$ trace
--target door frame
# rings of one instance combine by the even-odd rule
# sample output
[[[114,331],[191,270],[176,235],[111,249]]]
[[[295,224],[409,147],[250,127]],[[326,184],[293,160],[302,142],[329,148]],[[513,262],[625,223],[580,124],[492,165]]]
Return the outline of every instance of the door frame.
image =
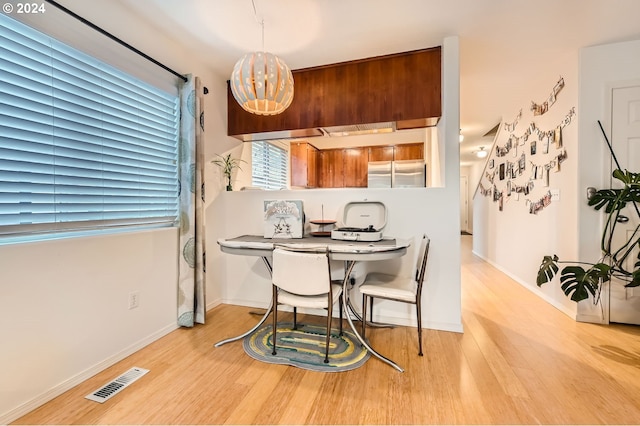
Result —
[[[614,90],[640,86],[640,79],[634,79],[609,83],[606,87],[605,103],[606,107],[605,112],[605,117],[602,122],[603,127],[611,143],[613,115],[613,94]],[[603,316],[602,321],[605,325],[610,323],[610,283],[606,282],[603,286],[600,300],[602,305],[602,310]],[[603,157],[602,168],[602,180],[607,186],[611,181],[611,172],[615,166],[612,158]],[[601,217],[599,233],[601,234],[604,226],[604,217]]]

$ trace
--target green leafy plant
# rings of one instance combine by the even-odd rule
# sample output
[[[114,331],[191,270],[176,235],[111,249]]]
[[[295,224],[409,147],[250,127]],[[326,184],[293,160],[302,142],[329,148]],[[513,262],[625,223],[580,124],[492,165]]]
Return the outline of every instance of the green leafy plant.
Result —
[[[225,176],[227,183],[226,190],[231,191],[233,190],[231,178],[232,173],[236,168],[241,170],[240,163],[245,162],[244,160],[239,159],[231,157],[231,154],[224,156],[218,154],[216,159],[212,160],[212,163],[222,168],[222,171]]]
[[[577,302],[592,297],[596,304],[599,300],[602,284],[610,280],[614,277],[624,281],[626,287],[635,287],[640,286],[640,251],[632,268],[626,267],[628,259],[636,248],[640,248],[640,225],[636,226],[635,230],[629,234],[628,238],[618,246],[614,247],[614,236],[617,224],[629,222],[627,218],[621,214],[621,210],[630,204],[634,207],[636,213],[640,219],[640,211],[638,207],[640,200],[640,173],[634,173],[624,170],[616,169],[613,173],[613,177],[624,185],[622,189],[600,189],[589,200],[588,204],[596,210],[604,210],[607,215],[601,241],[601,250],[602,256],[597,263],[560,261],[557,255],[544,256],[539,269],[536,282],[540,286],[551,281],[557,274],[559,270],[559,264],[572,264],[563,268],[560,273],[561,287],[566,296]]]
[[[595,192],[589,199],[588,204],[596,210],[603,210],[607,215],[601,241],[601,257],[596,263],[560,261],[557,255],[544,256],[538,271],[536,283],[539,287],[552,280],[559,271],[559,264],[568,263],[572,265],[564,267],[560,273],[561,287],[566,296],[577,302],[593,297],[594,303],[598,303],[603,283],[615,278],[625,282],[625,287],[640,287],[640,250],[639,250],[632,268],[627,267],[629,258],[635,249],[640,249],[640,224],[636,226],[635,231],[626,233],[627,239],[614,248],[614,239],[617,223],[627,223],[630,219],[621,214],[621,210],[631,203],[636,215],[640,220],[640,210],[638,206],[640,202],[640,173],[634,173],[622,169],[599,120],[599,125],[612,157],[618,168],[611,175],[623,185],[621,189],[602,189]]]

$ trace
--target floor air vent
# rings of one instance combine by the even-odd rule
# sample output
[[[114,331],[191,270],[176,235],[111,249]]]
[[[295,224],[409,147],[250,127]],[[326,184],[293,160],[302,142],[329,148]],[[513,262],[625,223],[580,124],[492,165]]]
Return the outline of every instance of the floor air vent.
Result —
[[[134,367],[119,377],[93,392],[84,398],[101,403],[106,401],[144,375],[150,370]]]

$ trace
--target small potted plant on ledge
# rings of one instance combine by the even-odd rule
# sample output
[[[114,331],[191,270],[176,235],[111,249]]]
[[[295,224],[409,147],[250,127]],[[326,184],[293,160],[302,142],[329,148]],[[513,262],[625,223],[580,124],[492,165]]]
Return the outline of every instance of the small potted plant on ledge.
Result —
[[[628,206],[632,207],[631,211],[640,219],[640,173],[634,173],[621,169],[611,146],[604,135],[613,158],[618,168],[613,172],[613,178],[622,183],[622,188],[616,189],[603,189],[593,192],[589,197],[588,204],[596,210],[604,209],[607,215],[601,241],[601,250],[602,256],[597,263],[570,261],[561,261],[557,255],[543,257],[537,276],[537,285],[540,286],[551,281],[559,271],[559,264],[570,264],[560,271],[561,288],[567,297],[576,302],[592,297],[595,304],[598,304],[603,283],[608,282],[614,278],[625,283],[625,287],[640,287],[640,252],[630,268],[629,256],[640,246],[640,225],[636,226],[634,231],[619,230],[618,238],[614,239],[617,224],[629,222],[629,218],[622,214],[621,210]],[[620,237],[626,233],[626,239]]]
[[[239,159],[231,157],[231,153],[224,156],[217,154],[217,158],[211,162],[222,168],[222,171],[227,181],[226,191],[233,191],[232,182],[232,173],[236,168],[241,170],[240,163],[246,161]]]

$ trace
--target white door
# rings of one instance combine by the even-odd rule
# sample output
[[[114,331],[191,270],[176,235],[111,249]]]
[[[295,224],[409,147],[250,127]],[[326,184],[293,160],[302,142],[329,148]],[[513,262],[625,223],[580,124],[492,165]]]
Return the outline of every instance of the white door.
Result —
[[[468,176],[460,176],[460,225],[461,231],[468,231],[468,220],[469,216],[468,199]]]
[[[611,142],[613,149],[621,168],[627,169],[631,172],[640,172],[640,85],[631,87],[617,88],[612,89],[612,121]],[[613,279],[610,289],[610,322],[634,324],[640,324],[640,287],[632,288],[625,288],[623,283]],[[630,219],[627,223],[618,223],[616,227],[617,238],[626,241],[638,225],[639,221],[638,215],[633,206],[627,206],[621,213]],[[637,259],[637,247],[627,259],[626,269],[631,271]],[[612,171],[616,168],[616,164],[612,160]]]

